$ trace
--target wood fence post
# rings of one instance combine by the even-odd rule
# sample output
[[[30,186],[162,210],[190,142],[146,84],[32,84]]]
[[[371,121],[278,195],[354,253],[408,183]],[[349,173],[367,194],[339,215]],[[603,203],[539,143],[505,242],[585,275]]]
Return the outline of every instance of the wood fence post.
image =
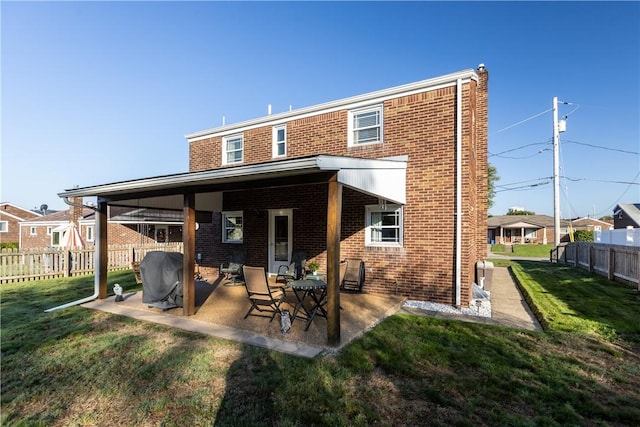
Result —
[[[608,279],[610,280],[614,280],[615,257],[615,252],[613,248],[609,246],[608,252],[609,250],[609,254],[608,273]]]
[[[589,244],[588,247],[589,252],[588,255],[588,266],[589,272],[593,272],[594,256],[594,250],[593,245]]]

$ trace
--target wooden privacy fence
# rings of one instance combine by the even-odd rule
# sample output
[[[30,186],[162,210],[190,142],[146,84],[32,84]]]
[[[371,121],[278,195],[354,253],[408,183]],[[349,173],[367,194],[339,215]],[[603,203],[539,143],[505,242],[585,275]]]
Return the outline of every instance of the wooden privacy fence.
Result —
[[[574,242],[551,249],[550,254],[550,261],[569,264],[606,276],[611,280],[619,280],[636,284],[640,291],[640,247],[636,246],[629,246],[584,242]]]
[[[45,279],[77,276],[94,274],[95,265],[94,256],[94,246],[74,249],[62,248],[22,251],[10,249],[5,249],[0,252],[0,284]],[[183,242],[176,243],[116,245],[109,246],[107,270],[112,271],[130,269],[134,261],[138,262],[142,260],[148,251],[183,252]]]

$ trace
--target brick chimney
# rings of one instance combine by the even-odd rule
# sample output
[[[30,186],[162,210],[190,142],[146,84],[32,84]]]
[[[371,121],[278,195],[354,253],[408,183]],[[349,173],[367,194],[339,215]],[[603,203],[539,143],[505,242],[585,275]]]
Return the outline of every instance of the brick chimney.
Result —
[[[68,200],[74,204],[69,206],[69,221],[73,222],[77,225],[79,224],[79,220],[83,215],[83,207],[81,206],[83,202],[83,197],[72,197]]]

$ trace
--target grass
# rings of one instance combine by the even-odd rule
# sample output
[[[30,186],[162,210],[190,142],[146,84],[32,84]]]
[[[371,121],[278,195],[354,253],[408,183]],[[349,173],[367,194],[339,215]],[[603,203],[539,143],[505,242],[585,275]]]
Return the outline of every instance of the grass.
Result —
[[[150,426],[165,425],[267,426],[322,425],[511,425],[522,426],[599,425],[640,425],[640,334],[638,293],[578,270],[546,263],[503,261],[511,263],[514,273],[545,319],[546,333],[401,314],[392,316],[337,354],[308,360],[78,307],[45,314],[45,309],[92,293],[92,277],[2,285],[2,329],[2,424],[9,426],[123,425]],[[127,291],[137,289],[131,271],[109,274],[109,290],[116,281]]]
[[[512,244],[513,252],[507,253],[505,251],[505,245],[491,245],[491,252],[497,254],[503,254],[511,256],[520,257],[542,257],[549,258],[549,251],[554,247],[553,245],[533,244]]]

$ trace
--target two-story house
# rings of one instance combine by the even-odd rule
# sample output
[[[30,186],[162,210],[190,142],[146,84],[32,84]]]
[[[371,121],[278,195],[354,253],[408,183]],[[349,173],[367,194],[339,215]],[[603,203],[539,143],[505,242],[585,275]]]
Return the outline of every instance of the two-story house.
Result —
[[[247,265],[262,266],[273,273],[281,263],[287,263],[293,249],[301,249],[328,274],[329,330],[339,321],[338,262],[345,257],[359,258],[365,261],[366,275],[363,292],[398,295],[465,307],[471,301],[475,262],[486,256],[487,205],[487,119],[488,73],[482,64],[477,70],[470,69],[391,88],[188,134],[190,172],[74,189],[58,194],[62,197],[98,197],[96,239],[109,240],[105,222],[107,206],[180,208],[184,213],[183,236],[185,255],[184,276],[185,314],[193,314],[193,263],[196,252],[202,254],[201,267],[215,268],[227,260],[233,249],[241,247],[247,251]],[[96,296],[106,298],[106,269],[98,263]],[[97,243],[98,259],[103,250]]]

